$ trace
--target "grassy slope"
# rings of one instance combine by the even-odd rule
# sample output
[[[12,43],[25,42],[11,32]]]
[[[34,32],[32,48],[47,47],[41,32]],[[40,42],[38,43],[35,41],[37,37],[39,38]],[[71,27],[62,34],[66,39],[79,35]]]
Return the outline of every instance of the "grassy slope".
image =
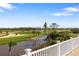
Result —
[[[12,37],[4,38],[0,38],[0,44],[7,44],[11,39],[13,42],[17,42],[29,40],[29,38],[32,38],[34,36],[32,35],[28,36],[24,35],[25,36],[20,36]]]
[[[19,34],[23,36],[20,36],[10,37],[4,38],[0,38],[0,45],[7,44],[9,44],[7,43],[11,40],[14,42],[18,42],[23,41],[32,40],[38,37],[37,35],[33,35],[33,34],[29,32],[26,32]],[[43,35],[44,35],[44,33],[42,33],[38,36]]]

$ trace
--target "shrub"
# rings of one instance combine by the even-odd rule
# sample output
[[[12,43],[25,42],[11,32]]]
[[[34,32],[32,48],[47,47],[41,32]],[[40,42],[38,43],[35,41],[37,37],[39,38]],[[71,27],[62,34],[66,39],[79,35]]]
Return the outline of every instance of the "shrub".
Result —
[[[74,28],[70,30],[74,33],[79,33],[79,29],[78,28]]]
[[[62,31],[64,32],[54,32],[50,33],[47,37],[48,41],[52,40],[54,40],[50,42],[57,41],[57,40],[64,41],[70,39],[70,32],[66,31]]]

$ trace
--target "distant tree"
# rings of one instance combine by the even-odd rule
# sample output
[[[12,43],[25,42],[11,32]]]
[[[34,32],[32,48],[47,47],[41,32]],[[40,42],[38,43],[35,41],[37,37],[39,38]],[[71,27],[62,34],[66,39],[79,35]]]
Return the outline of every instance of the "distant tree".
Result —
[[[14,33],[16,34],[14,35],[17,35],[21,32],[18,31]]]
[[[11,53],[11,49],[15,44],[16,46],[16,43],[12,41],[11,40],[8,44],[9,48],[9,56]]]
[[[15,35],[18,35],[18,33],[15,33]]]
[[[47,27],[47,23],[45,21],[44,26],[44,31],[46,35]]]
[[[39,30],[37,33],[38,37],[40,33],[40,32]]]
[[[2,34],[2,31],[0,31],[0,34]]]
[[[0,29],[0,37],[2,37],[2,31]]]
[[[7,36],[8,35],[9,35],[8,31],[5,31]]]
[[[55,23],[53,23],[49,26],[54,29],[58,27],[59,25]]]
[[[35,34],[36,36],[36,31],[34,30],[32,30],[33,37]]]
[[[52,23],[50,26],[52,30],[53,28],[53,31],[57,31],[55,30],[57,29],[59,25],[55,23]]]

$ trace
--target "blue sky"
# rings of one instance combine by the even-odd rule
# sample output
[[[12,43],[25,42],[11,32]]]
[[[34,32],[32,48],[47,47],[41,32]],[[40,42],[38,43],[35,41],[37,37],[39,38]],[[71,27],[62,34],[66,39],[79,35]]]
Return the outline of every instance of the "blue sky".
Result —
[[[2,3],[1,5],[0,3],[0,27],[8,27],[6,28],[11,27],[9,28],[16,27],[43,27],[43,25],[46,21],[48,25],[48,28],[51,23],[56,23],[60,25],[59,27],[79,27],[79,4],[77,3],[62,3],[64,4],[60,3],[38,3],[40,4],[36,3],[37,4],[33,3],[15,3],[17,4],[13,3],[15,4],[6,3]]]

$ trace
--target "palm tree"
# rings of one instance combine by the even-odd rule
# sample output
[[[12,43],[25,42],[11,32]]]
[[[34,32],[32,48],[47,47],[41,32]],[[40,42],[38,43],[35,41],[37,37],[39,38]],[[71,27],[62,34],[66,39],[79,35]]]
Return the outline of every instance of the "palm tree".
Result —
[[[15,44],[16,46],[16,43],[12,41],[11,40],[8,44],[9,48],[9,56],[11,53],[11,49]]]
[[[44,31],[46,35],[47,27],[47,23],[45,21],[44,26]]]

